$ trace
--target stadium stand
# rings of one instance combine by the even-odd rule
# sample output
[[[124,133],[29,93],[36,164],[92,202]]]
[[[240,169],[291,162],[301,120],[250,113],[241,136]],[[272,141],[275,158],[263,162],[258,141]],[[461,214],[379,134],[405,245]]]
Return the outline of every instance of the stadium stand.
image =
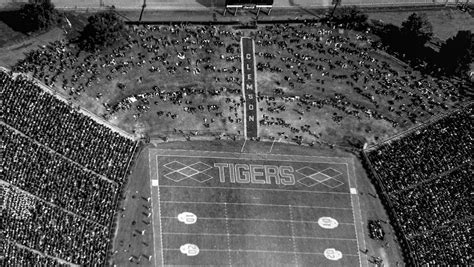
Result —
[[[85,167],[121,183],[125,173],[130,154],[133,152],[134,142],[95,122],[91,118],[87,117],[76,111],[70,106],[38,87],[21,76],[14,80],[8,77],[6,73],[0,71],[0,78],[2,86],[3,99],[2,112],[2,121],[26,135]]]
[[[136,142],[118,134],[81,113],[20,75],[14,76],[0,70],[0,91],[2,98],[0,130],[1,134],[1,151],[0,208],[2,230],[0,240],[4,253],[0,259],[0,266],[62,266],[62,261],[55,261],[55,257],[67,263],[83,265],[107,265],[108,247],[111,242],[119,196],[126,181],[127,169],[133,157],[136,146]]]
[[[474,103],[470,103],[465,107],[430,124],[421,129],[416,129],[399,139],[388,142],[366,152],[366,156],[373,169],[382,193],[387,199],[388,205],[410,250],[412,260],[419,265],[434,265],[465,266],[473,264],[472,253],[472,244],[469,240],[472,235],[473,223],[473,207],[471,196],[473,192],[472,183],[473,164],[472,160],[473,136],[474,129],[472,121]]]
[[[0,251],[2,251],[2,255],[0,255],[0,264],[6,264],[3,266],[39,266],[58,267],[67,266],[69,265],[60,263],[56,260],[33,252],[29,250],[8,242],[4,240],[0,240]],[[5,260],[3,261],[2,256]]]
[[[0,124],[3,134],[1,140],[6,152],[4,175],[5,181],[21,189],[84,217],[97,222],[102,225],[106,225],[113,218],[111,212],[114,208],[114,198],[118,191],[118,185],[89,171],[85,170],[80,166],[71,162],[15,132]]]

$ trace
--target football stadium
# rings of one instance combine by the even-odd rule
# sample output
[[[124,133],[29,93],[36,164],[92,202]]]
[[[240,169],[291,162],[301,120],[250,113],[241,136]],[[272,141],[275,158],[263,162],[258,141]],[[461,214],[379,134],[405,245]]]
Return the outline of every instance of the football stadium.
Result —
[[[470,1],[379,0],[305,1],[268,0],[176,1],[0,1],[1,174],[0,179],[0,266],[425,266],[474,266],[471,237],[473,227],[472,196],[473,105],[473,11]]]

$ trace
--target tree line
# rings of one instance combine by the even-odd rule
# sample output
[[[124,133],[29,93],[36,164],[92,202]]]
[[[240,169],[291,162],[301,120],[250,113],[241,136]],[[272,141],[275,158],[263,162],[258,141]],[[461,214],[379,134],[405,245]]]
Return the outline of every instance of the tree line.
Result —
[[[465,78],[468,74],[473,55],[473,35],[471,31],[460,31],[442,44],[438,51],[429,46],[433,36],[433,27],[424,14],[413,13],[402,23],[401,27],[391,24],[387,24],[373,20],[369,21],[368,16],[356,7],[343,6],[336,9],[340,1],[336,1],[335,6],[326,17],[322,19],[322,22],[339,27],[361,31],[369,31],[380,38],[373,45],[386,50],[417,67],[434,74],[459,76]],[[74,31],[68,36],[70,41],[77,44],[81,49],[89,51],[98,51],[104,48],[120,45],[125,42],[128,31],[123,21],[112,10],[93,14],[88,19],[88,23],[82,30]],[[27,31],[47,30],[61,22],[62,14],[56,10],[50,0],[37,0],[23,6],[18,12],[18,17]]]
[[[433,74],[448,75],[454,75],[463,77],[467,76],[473,61],[473,44],[474,38],[471,31],[459,31],[453,36],[442,43],[438,51],[430,45],[433,38],[433,29],[432,25],[424,14],[413,13],[402,23],[401,27],[391,24],[386,24],[382,22],[373,20],[369,21],[368,16],[356,7],[342,7],[338,9],[334,9],[331,15],[325,18],[325,21],[330,24],[360,31],[369,31],[380,38],[373,45],[386,50],[417,67]]]

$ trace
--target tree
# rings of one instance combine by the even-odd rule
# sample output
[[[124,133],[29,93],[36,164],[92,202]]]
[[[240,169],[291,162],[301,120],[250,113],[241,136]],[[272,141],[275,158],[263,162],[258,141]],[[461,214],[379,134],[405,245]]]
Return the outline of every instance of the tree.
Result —
[[[447,40],[442,46],[439,53],[439,65],[446,74],[453,75],[451,74],[465,75],[469,71],[470,65],[473,61],[474,45],[473,46],[474,37],[471,31],[458,31],[458,33],[453,37]]]
[[[105,47],[113,47],[122,44],[125,39],[127,32],[124,22],[112,11],[106,12],[98,13],[88,18],[88,24],[84,28],[80,34],[78,39],[80,47],[84,49],[93,51],[101,49]]]
[[[367,22],[368,16],[355,6],[350,6],[352,7],[344,7],[340,8],[334,13],[332,17],[332,21],[337,24],[343,24],[346,28],[359,29],[363,28],[367,26]]]
[[[372,29],[376,35],[378,35],[383,46],[387,48],[392,51],[396,51],[397,52],[401,50],[401,48],[405,42],[403,40],[401,35],[400,28],[392,24],[385,24],[378,22],[372,22],[373,26]]]
[[[430,40],[433,34],[432,31],[432,25],[428,20],[425,14],[418,15],[417,13],[414,13],[409,16],[407,20],[402,23],[401,33],[405,41],[410,43],[418,48],[425,46],[426,42]]]
[[[30,3],[26,4],[19,10],[18,14],[25,28],[25,31],[31,31],[44,30],[49,28],[57,23],[59,17],[59,13],[55,9],[54,4],[51,3],[51,0],[43,0],[41,1],[35,1],[34,3]]]

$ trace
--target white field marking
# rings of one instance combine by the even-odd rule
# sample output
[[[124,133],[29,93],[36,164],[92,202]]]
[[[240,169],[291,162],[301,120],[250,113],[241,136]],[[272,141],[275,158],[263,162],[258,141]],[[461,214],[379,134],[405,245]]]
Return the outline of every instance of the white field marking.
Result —
[[[153,213],[152,215],[152,219],[153,237],[153,242],[154,248],[153,246],[154,262],[154,266],[157,267],[158,267],[157,262],[156,252],[155,229],[154,217],[155,210],[154,212],[154,207],[153,202],[154,204],[153,192],[151,182],[150,185],[151,203],[151,208]],[[150,151],[149,153],[149,171],[150,177],[148,178],[152,181],[155,181],[153,180],[152,169],[152,159]]]
[[[262,159],[258,158],[252,159],[245,159],[234,157],[227,157],[207,156],[198,156],[178,155],[180,156],[172,155],[159,155],[157,156],[168,157],[172,157],[193,158],[198,158],[200,159],[205,158],[210,159],[208,158],[219,159],[229,159],[242,160],[263,161],[271,161],[268,159]],[[322,163],[338,165],[346,165],[346,169],[347,168],[347,164],[346,162],[342,163],[328,162],[315,162],[311,161],[293,160],[278,160],[280,159],[274,161],[285,162],[308,163]],[[349,194],[349,192],[340,192],[340,193]],[[346,173],[348,178],[349,177],[349,173]],[[333,193],[337,193],[339,192],[330,192]],[[326,168],[327,169],[331,167]],[[302,192],[302,190],[299,191]],[[323,171],[326,169],[322,170]]]
[[[263,253],[282,254],[292,254],[296,252],[290,251],[281,251],[261,250],[252,250],[238,249],[236,250],[230,250],[233,252],[237,252],[242,253],[240,252],[253,253]],[[200,251],[221,252],[226,252],[229,250],[223,249],[200,249]],[[312,252],[297,252],[297,254],[310,255],[323,255],[324,257],[324,253]],[[164,250],[173,251],[178,251],[181,249],[171,248],[164,248]],[[358,255],[350,254],[343,254],[344,256],[353,257],[358,257]]]
[[[193,201],[168,201],[164,200],[166,201],[161,201],[161,203],[183,204],[195,204],[216,205],[228,205],[226,204],[232,205],[253,206],[257,206],[276,207],[288,207],[288,205],[286,204],[273,204],[251,203],[237,203],[215,202]],[[333,207],[313,206],[299,205],[295,205],[291,207],[302,208],[311,208],[330,209],[351,210],[353,210],[351,208]]]
[[[243,150],[245,146],[247,139],[245,139],[240,152],[243,153]]]
[[[277,139],[274,139],[271,146],[270,150],[269,150],[268,154],[271,154],[274,144],[276,140]],[[278,142],[280,142],[281,138],[280,139],[279,137]]]
[[[261,188],[239,187],[221,187],[195,186],[173,185],[162,185],[159,187],[164,188],[181,188],[202,189],[219,189],[240,190],[248,190],[261,191],[282,192],[302,193],[306,193],[327,194],[335,194],[348,195],[351,193],[345,192],[329,192],[317,191],[301,190],[297,190],[275,189]]]
[[[235,155],[246,154],[251,156],[260,155],[265,155],[273,157],[274,156],[295,157],[309,158],[318,159],[316,158],[333,159],[344,159],[346,163],[347,162],[352,158],[340,157],[316,156],[299,155],[281,154],[256,153],[241,153],[233,152],[219,151],[197,150],[175,149],[160,149],[154,148],[156,149],[149,149],[157,153],[161,156],[166,154],[159,154],[160,151],[172,152],[198,152],[199,156],[204,156],[201,154],[205,153],[226,154],[231,154]],[[172,156],[180,156],[181,154],[179,155],[169,155]],[[330,163],[335,163],[333,162],[327,162]],[[190,154],[188,153],[185,155]],[[320,162],[315,162],[318,163]]]
[[[161,256],[161,266],[165,266],[164,262],[163,243],[163,236],[161,216],[161,208],[160,193],[159,176],[158,158],[159,157],[155,156],[156,169],[157,179],[156,179],[158,184],[157,186],[158,192],[157,190],[158,206],[158,214],[160,225],[159,229],[160,231],[160,238]],[[152,202],[153,204],[153,200],[152,198]],[[156,263],[155,265],[157,267]],[[150,169],[151,171],[151,166]],[[153,206],[152,209],[153,211]],[[154,217],[153,215],[152,218]],[[156,250],[155,248],[154,251]],[[156,262],[156,258],[155,261]]]
[[[359,222],[362,235],[361,239],[363,246],[364,250],[367,246],[366,245],[365,238],[363,222],[361,211],[361,209],[358,195],[354,195],[355,199],[356,208],[353,207],[354,221],[354,226],[356,227],[357,222],[355,219],[355,213],[357,212],[361,217]],[[354,178],[354,181],[357,182],[357,178],[355,169],[355,165],[354,158],[352,158],[352,165],[351,163],[352,170],[352,174]],[[369,266],[368,258],[365,254],[365,261],[365,266]],[[364,255],[359,254],[359,259],[362,266],[362,259],[361,259]],[[356,183],[354,186],[357,187]],[[349,178],[349,173],[348,176]]]
[[[357,247],[359,263],[359,266],[362,266],[361,258],[360,253],[361,255],[360,251],[359,240],[357,229],[355,214],[353,202],[353,196],[354,195],[350,194],[351,202],[352,212],[354,223],[354,230],[356,235]],[[347,176],[349,187],[350,188],[352,188],[351,181],[350,181],[348,164],[346,163]],[[354,174],[355,176],[355,173]]]
[[[248,218],[238,218],[230,217],[232,218],[218,217],[199,217],[200,220],[225,220],[246,221],[253,221],[274,222],[282,222],[286,223],[290,222],[290,220],[278,219],[268,219]],[[318,221],[309,221],[299,220],[297,221],[292,221],[295,223],[314,224],[318,224]],[[166,216],[162,216],[162,219],[176,219],[176,217]],[[350,223],[338,222],[339,225],[352,225],[355,223]]]
[[[246,99],[245,90],[244,63],[243,44],[243,39],[242,36],[240,40],[241,52],[241,63],[242,83],[242,92],[243,100],[245,101]],[[247,121],[246,123],[247,118],[246,111],[246,107],[245,103],[242,103],[243,114],[244,116],[243,117],[244,129],[243,127],[244,138],[246,141],[247,137]]]
[[[230,233],[228,221],[228,214],[227,205],[226,202],[224,207],[225,219],[225,223],[227,239],[228,255],[228,260],[229,266],[232,266],[231,250],[230,241]]]
[[[292,207],[291,205],[288,205],[289,209],[290,220],[291,236],[293,248],[294,254],[295,265],[298,266],[298,259],[296,241],[295,234],[295,230],[293,222],[293,218]]]
[[[280,238],[289,239],[293,238],[298,239],[304,239],[325,240],[346,241],[357,242],[357,239],[343,238],[327,238],[323,237],[301,236],[293,236],[273,235],[269,235],[247,234],[229,234],[229,236],[240,237],[248,237],[269,238]],[[162,234],[167,235],[183,235],[204,236],[227,236],[227,233],[199,233],[179,232],[165,232]]]
[[[285,155],[285,158],[294,158],[290,160],[286,159],[277,159],[271,156],[278,155],[278,156],[281,154],[263,154],[253,153],[255,154],[250,154],[254,156],[253,157],[245,158],[238,156],[239,154],[233,154],[233,156],[220,157],[218,156],[196,155],[182,155],[162,154],[158,154],[158,156],[169,157],[175,157],[198,158],[205,158],[228,159],[248,160],[275,161],[292,162],[307,163],[316,163],[337,164],[347,164],[347,161],[339,162],[329,161],[323,161],[315,159],[313,160],[300,160],[295,157],[291,155]],[[270,158],[255,158],[255,155],[264,156],[270,156]],[[249,153],[244,153],[244,152],[240,154],[247,154]],[[221,152],[224,153],[229,153],[227,152]],[[342,159],[347,159],[345,158],[339,158]]]

